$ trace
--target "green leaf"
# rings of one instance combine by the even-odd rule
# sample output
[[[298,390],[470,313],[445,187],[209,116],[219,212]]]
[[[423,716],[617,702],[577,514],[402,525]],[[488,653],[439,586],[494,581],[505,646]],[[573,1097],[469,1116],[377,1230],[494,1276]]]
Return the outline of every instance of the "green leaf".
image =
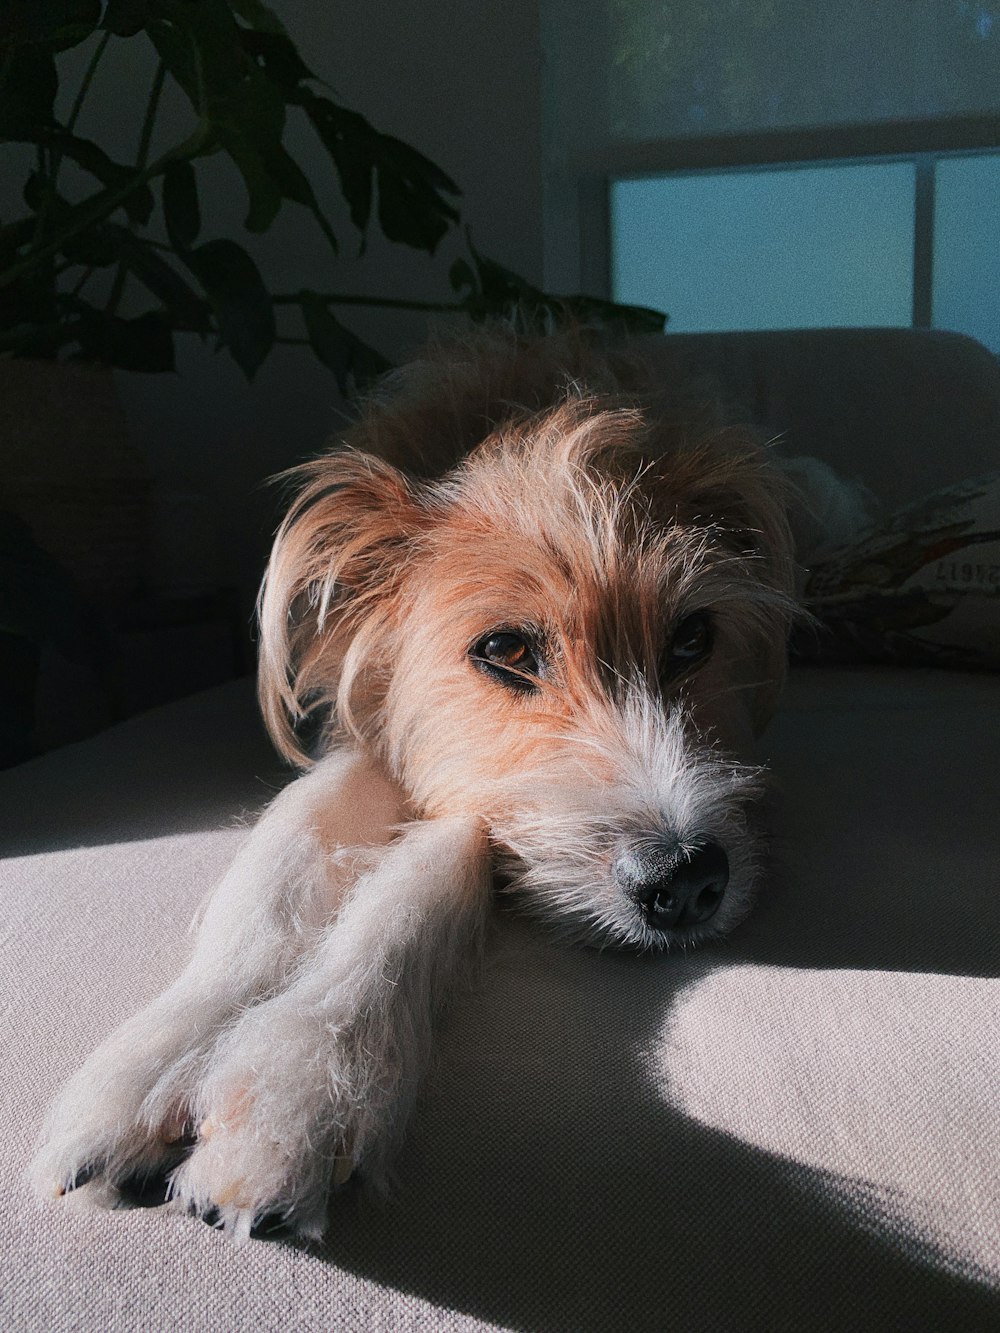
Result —
[[[273,305],[255,263],[243,248],[231,240],[220,239],[205,243],[185,256],[185,260],[203,288],[216,316],[221,340],[227,347],[248,378],[252,377],[272,347],[276,332]]]
[[[449,271],[449,278],[452,290],[458,293],[467,289],[473,291],[477,290],[477,281],[475,273],[468,261],[460,257],[453,262]]]
[[[280,148],[285,122],[285,104],[280,92],[243,47],[243,34],[225,0],[159,0],[165,19],[150,24],[149,34],[163,62],[187,94],[198,115],[206,117],[210,130],[210,144],[219,145],[228,153],[243,176],[249,199],[247,229],[261,231],[271,224],[281,205],[282,193],[269,168],[269,155]]]
[[[182,25],[158,18],[149,20],[147,27],[148,35],[158,55],[167,69],[188,97],[196,113],[200,115],[205,110],[200,99],[204,96],[207,104],[207,90],[202,87],[199,77],[199,61],[195,58],[198,47],[193,35]]]
[[[26,45],[13,51],[6,68],[6,74],[0,93],[0,138],[15,141],[31,140],[40,129],[54,124],[54,103],[58,88],[58,77],[54,58],[51,53],[38,47]]]
[[[159,54],[199,111],[199,73],[204,82],[204,91],[209,97],[228,98],[250,79],[262,80],[259,72],[243,50],[238,27],[227,0],[156,0],[155,11],[149,23],[149,35]]]
[[[121,230],[112,224],[105,224],[92,227],[79,233],[63,243],[60,248],[60,253],[70,262],[88,267],[99,268],[106,267],[118,261],[119,249],[116,233]]]
[[[203,333],[209,333],[212,327],[208,305],[192,289],[156,249],[121,228],[119,256],[133,275],[155,296],[160,300],[170,316],[173,328]]]
[[[118,260],[119,254],[117,235],[124,230],[112,223],[97,223],[59,242],[59,253],[71,262],[91,267],[104,267]],[[80,206],[71,204],[57,193],[45,200],[47,209],[48,235],[55,237],[70,230]],[[23,193],[25,203],[37,214],[49,181],[33,171],[27,179]],[[21,247],[35,239],[37,216],[17,225],[26,226],[27,230],[18,243]],[[0,255],[0,268],[15,257],[15,255]]]
[[[0,270],[16,259],[20,251],[31,241],[36,224],[35,217],[25,217],[3,224],[0,228]]]
[[[285,95],[295,92],[302,81],[316,78],[303,61],[293,42],[286,36],[277,33],[240,29],[240,39],[243,47],[270,81]]]
[[[176,22],[153,22],[148,33],[165,66],[187,95],[196,113],[206,124],[208,131],[202,153],[213,153],[220,145],[225,147],[224,134],[246,137],[253,143],[264,137],[280,140],[283,128],[284,105],[279,95],[240,48],[236,25],[231,23],[228,32],[207,21],[208,12],[217,8],[213,0],[199,0],[195,3],[168,5],[182,17]]]
[[[81,302],[76,303],[81,309],[81,316],[76,327],[76,336],[84,358],[132,371],[156,373],[175,369],[173,336],[169,321],[162,311],[151,311],[137,317],[128,319],[107,314]]]
[[[302,90],[300,101],[317,133],[333,160],[345,200],[348,204],[352,223],[363,234],[370,218],[374,176],[376,132],[365,118],[307,90]]]
[[[268,171],[283,197],[318,212],[318,204],[308,179],[295,161],[283,146],[279,145],[262,148],[261,156]]]
[[[650,308],[617,303],[584,295],[548,298],[559,304],[568,316],[578,322],[593,324],[607,328],[618,328],[632,335],[654,334],[663,332],[669,318],[666,313]]]
[[[310,291],[300,293],[300,304],[311,348],[319,360],[332,371],[343,394],[350,394],[352,389],[364,390],[372,381],[391,367],[389,361],[336,319],[323,299]]]
[[[271,172],[259,147],[252,137],[243,135],[237,129],[232,129],[225,134],[224,146],[242,176],[248,199],[248,210],[244,220],[245,229],[255,233],[261,233],[268,229],[280,210],[282,202],[282,191]]]
[[[44,193],[46,179],[39,171],[31,171],[22,190],[22,198],[27,207],[36,213],[41,204]]]
[[[392,368],[392,363],[382,354],[359,338],[354,337],[351,371],[356,390],[362,393],[367,392],[375,380]]]
[[[477,290],[470,294],[467,304],[482,318],[494,315],[506,315],[516,306],[536,308],[547,299],[543,293],[511,270],[480,254],[472,244],[471,239],[467,237],[467,244],[474,263]]]
[[[461,194],[457,186],[438,166],[402,141],[376,131],[364,117],[306,89],[299,89],[296,100],[305,109],[314,128],[333,159],[354,225],[364,233],[369,221],[374,183],[377,179],[379,223],[386,237],[431,252],[459,217],[457,210],[445,196]]]
[[[151,7],[147,0],[108,0],[101,26],[106,30],[123,37],[130,37],[141,31],[151,19]]]
[[[116,163],[96,144],[63,131],[59,130],[46,136],[45,140],[57,152],[77,163],[80,167],[94,176],[107,187],[117,189],[138,177],[139,173],[132,167]],[[152,191],[147,184],[142,184],[132,191],[121,204],[132,222],[143,227],[147,224],[152,213],[154,202]]]
[[[379,225],[388,239],[433,253],[441,239],[459,218],[458,210],[443,197],[444,193],[459,196],[458,187],[438,168],[420,153],[391,136],[380,136],[377,164],[378,202]]]
[[[259,0],[230,0],[231,7],[236,14],[258,32],[270,33],[287,37],[287,31],[273,10]]]
[[[172,246],[180,253],[188,249],[194,244],[201,229],[201,220],[195,171],[191,162],[184,160],[174,160],[167,165],[162,181],[162,200],[166,230]]]
[[[4,0],[3,8],[0,12],[0,49],[7,47],[40,46],[50,51],[63,51],[84,41],[96,28],[101,16],[101,0]]]
[[[339,249],[337,240],[320,207],[308,178],[284,147],[280,145],[265,145],[259,154],[265,169],[276,186],[282,198],[288,199],[305,207],[314,215],[336,254]]]
[[[636,335],[662,332],[668,318],[664,313],[647,308],[623,305],[589,296],[562,296],[545,293],[512,271],[479,253],[467,235],[467,242],[474,268],[459,258],[452,267],[452,284],[455,289],[470,288],[462,304],[474,320],[517,317],[520,321],[536,327],[539,332],[568,321],[624,331]]]
[[[228,128],[222,132],[224,145],[240,171],[247,189],[250,207],[244,223],[248,230],[259,233],[267,229],[280,209],[283,200],[288,199],[308,208],[319,220],[336,252],[336,240],[323,217],[309,180],[281,143],[249,136]]]
[[[312,350],[323,365],[332,371],[342,392],[346,392],[351,363],[351,347],[347,331],[331,313],[326,303],[313,293],[303,291],[300,303],[307,334]]]

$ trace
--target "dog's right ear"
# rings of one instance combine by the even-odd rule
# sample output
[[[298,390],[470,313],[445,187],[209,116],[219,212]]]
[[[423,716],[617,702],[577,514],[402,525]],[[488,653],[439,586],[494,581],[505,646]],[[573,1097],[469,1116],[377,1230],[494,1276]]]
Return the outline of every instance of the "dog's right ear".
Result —
[[[402,473],[375,456],[342,449],[283,475],[304,484],[277,533],[258,603],[260,634],[258,689],[262,712],[271,737],[284,757],[302,766],[311,762],[294,728],[315,710],[334,707],[339,724],[358,734],[377,693],[377,663],[386,660],[385,640],[391,628],[410,545],[426,519],[415,489]]]

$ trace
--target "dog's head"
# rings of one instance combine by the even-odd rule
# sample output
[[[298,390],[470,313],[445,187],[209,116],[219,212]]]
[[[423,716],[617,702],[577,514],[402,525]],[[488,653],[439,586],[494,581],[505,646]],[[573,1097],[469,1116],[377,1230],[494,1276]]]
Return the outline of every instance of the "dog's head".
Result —
[[[304,468],[305,486],[277,536],[262,603],[261,698],[272,734],[287,757],[303,761],[294,726],[311,708],[325,708],[337,728],[376,748],[423,813],[473,812],[488,825],[502,876],[550,918],[586,938],[648,947],[705,937],[732,927],[749,906],[759,847],[751,811],[760,789],[759,773],[738,758],[770,713],[783,677],[792,565],[780,490],[760,449],[749,437],[731,430],[695,448],[667,448],[638,412],[572,396],[555,409],[497,430],[443,477],[419,484],[371,454],[336,452]]]

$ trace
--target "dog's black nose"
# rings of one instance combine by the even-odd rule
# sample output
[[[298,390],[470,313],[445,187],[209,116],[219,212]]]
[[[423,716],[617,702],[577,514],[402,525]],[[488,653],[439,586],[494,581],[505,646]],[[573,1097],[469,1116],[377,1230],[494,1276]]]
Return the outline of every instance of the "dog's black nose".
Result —
[[[647,841],[624,851],[615,863],[615,875],[623,891],[642,908],[649,925],[655,929],[676,929],[705,923],[714,915],[722,901],[729,880],[729,862],[725,851],[718,843],[710,842],[687,852],[675,845]]]

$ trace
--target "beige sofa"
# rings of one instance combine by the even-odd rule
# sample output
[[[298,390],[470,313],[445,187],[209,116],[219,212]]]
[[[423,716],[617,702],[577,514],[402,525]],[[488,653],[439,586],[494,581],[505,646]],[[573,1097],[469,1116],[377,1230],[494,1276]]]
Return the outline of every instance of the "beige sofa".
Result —
[[[44,1208],[29,1198],[23,1170],[48,1097],[90,1047],[171,979],[189,949],[188,920],[244,836],[245,818],[284,780],[256,721],[250,684],[243,681],[153,712],[0,776],[3,1151],[0,1196],[0,1329],[49,1331],[471,1329],[603,1330],[998,1329],[1000,1313],[1000,679],[951,671],[808,668],[793,671],[784,705],[764,741],[776,778],[774,875],[757,913],[725,946],[676,957],[637,957],[568,949],[499,909],[480,986],[451,1006],[389,1201],[341,1196],[326,1244],[311,1250],[263,1240],[237,1250],[220,1233],[163,1208],[93,1213],[81,1196]],[[670,350],[718,369],[771,426],[791,428],[790,451],[820,453],[900,502],[941,483],[1000,465],[1000,372],[984,350],[960,338],[850,332],[675,340]]]

